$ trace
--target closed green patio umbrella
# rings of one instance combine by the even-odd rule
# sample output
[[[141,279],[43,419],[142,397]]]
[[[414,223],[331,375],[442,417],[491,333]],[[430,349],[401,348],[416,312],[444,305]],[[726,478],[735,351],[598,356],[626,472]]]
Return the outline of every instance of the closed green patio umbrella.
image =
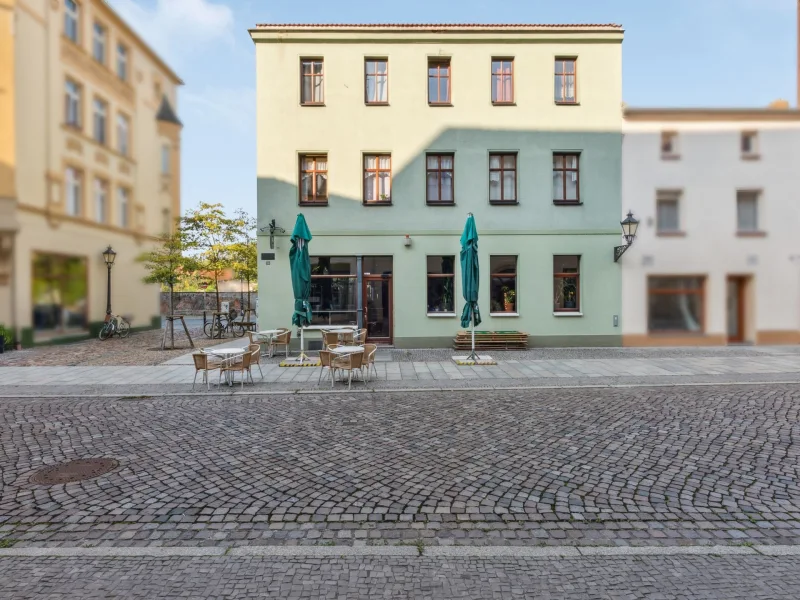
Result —
[[[467,360],[477,360],[478,358],[475,352],[475,327],[481,323],[481,319],[478,304],[479,278],[478,243],[478,235],[473,214],[469,213],[461,239],[461,249],[460,256],[462,279],[462,291],[465,302],[461,317],[461,326],[465,328],[471,326],[472,336],[471,353]]]
[[[305,358],[303,342],[303,328],[311,323],[312,313],[309,301],[311,284],[311,269],[308,246],[312,238],[303,214],[298,214],[295,226],[291,235],[291,247],[289,255],[294,302],[294,310],[291,323],[301,329],[301,347],[299,361],[302,362]]]

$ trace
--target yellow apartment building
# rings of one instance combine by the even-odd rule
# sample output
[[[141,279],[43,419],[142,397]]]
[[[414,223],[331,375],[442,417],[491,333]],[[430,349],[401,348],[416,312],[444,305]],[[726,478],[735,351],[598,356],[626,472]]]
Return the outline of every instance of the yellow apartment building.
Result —
[[[155,237],[171,229],[180,212],[180,147],[181,123],[176,115],[177,89],[183,82],[103,0],[0,0],[0,324],[12,329],[23,346],[93,335],[106,316],[107,268],[102,253],[110,245],[117,254],[112,271],[111,308],[115,314],[130,315],[134,327],[160,327],[159,289],[141,282],[145,272],[135,258],[152,246]]]

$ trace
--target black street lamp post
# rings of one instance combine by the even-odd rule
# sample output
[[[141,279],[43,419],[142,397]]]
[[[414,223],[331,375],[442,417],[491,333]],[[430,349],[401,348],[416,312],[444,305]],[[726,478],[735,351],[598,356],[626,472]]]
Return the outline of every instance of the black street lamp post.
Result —
[[[639,222],[633,215],[631,211],[629,211],[625,219],[620,223],[626,244],[614,248],[614,262],[618,262],[621,257],[632,244],[636,236]]]
[[[111,270],[116,258],[116,252],[109,246],[103,253],[103,257],[107,266],[107,304],[106,313],[107,317],[112,314],[111,309]]]

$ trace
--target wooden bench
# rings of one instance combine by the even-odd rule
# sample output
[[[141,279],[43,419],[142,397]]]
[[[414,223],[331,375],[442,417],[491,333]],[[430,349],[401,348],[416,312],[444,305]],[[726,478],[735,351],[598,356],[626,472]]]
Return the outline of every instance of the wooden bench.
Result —
[[[523,350],[528,348],[528,334],[523,332],[515,331],[475,331],[475,346],[476,350]],[[471,350],[472,344],[470,331],[459,331],[454,341],[454,349],[459,350]]]

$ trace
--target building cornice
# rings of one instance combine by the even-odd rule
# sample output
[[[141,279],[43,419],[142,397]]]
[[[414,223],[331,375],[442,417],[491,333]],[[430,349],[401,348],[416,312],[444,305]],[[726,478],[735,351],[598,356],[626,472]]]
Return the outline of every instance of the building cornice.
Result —
[[[800,121],[800,110],[792,109],[757,108],[625,108],[624,113],[624,119],[629,122],[652,122],[663,121],[672,122],[705,121],[721,122],[728,121]]]

